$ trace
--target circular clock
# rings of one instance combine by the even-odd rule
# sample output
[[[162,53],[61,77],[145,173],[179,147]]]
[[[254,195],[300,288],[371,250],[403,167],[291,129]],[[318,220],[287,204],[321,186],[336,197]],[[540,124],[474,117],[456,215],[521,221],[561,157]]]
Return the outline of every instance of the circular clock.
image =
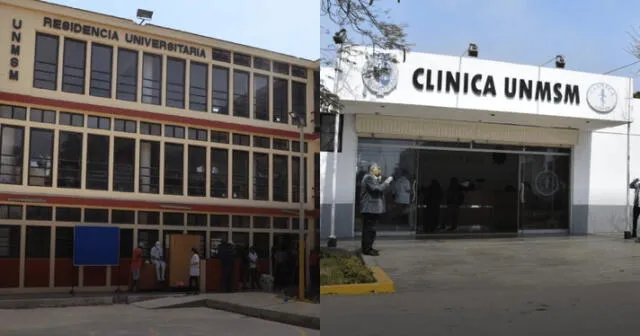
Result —
[[[617,104],[618,100],[617,93],[613,87],[608,84],[604,83],[597,83],[590,86],[587,91],[587,102],[591,109],[599,113],[605,114],[609,113],[614,110]]]

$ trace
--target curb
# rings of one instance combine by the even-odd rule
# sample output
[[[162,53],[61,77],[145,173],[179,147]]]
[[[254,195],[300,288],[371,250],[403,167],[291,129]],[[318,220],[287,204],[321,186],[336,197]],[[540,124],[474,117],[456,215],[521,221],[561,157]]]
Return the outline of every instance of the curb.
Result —
[[[374,266],[370,268],[376,281],[373,283],[351,284],[345,285],[329,285],[320,287],[320,291],[321,295],[355,295],[378,294],[386,294],[395,293],[395,287],[394,283],[388,275],[380,267]]]
[[[119,304],[131,304],[137,302],[149,300],[154,298],[135,296],[130,296],[121,294],[119,295],[89,296],[83,297],[49,298],[14,299],[0,300],[0,309],[27,309],[50,308],[80,307],[97,306],[105,306]]]
[[[220,310],[252,317],[301,327],[311,329],[320,330],[320,318],[275,311],[268,309],[253,307],[249,307],[222,301],[206,299],[204,303],[205,307],[213,309]]]

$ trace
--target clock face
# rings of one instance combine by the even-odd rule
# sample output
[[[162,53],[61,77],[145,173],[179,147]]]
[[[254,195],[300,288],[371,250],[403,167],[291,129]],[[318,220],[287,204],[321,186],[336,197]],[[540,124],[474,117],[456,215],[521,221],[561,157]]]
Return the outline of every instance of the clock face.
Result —
[[[614,110],[617,104],[618,98],[617,94],[614,88],[609,85],[605,83],[597,83],[590,86],[587,92],[587,101],[590,107],[596,112],[605,114],[610,112]]]

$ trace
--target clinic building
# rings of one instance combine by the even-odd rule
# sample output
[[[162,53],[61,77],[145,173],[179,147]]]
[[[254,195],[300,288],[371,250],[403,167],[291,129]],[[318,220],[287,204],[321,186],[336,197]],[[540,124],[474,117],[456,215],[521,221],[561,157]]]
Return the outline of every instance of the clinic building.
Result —
[[[322,69],[322,82],[329,88],[336,88],[344,106],[339,133],[336,185],[336,237],[348,238],[359,235],[361,222],[358,184],[372,162],[379,163],[385,176],[394,175],[394,181],[384,198],[388,209],[378,228],[378,235],[425,236],[519,236],[529,234],[578,235],[624,231],[629,223],[633,194],[628,188],[629,181],[640,174],[640,126],[634,122],[634,112],[640,105],[632,99],[634,85],[631,78],[573,71],[553,64],[544,67],[500,62],[465,56],[461,57],[412,52],[376,52],[363,48],[354,48],[337,74],[332,68]],[[330,218],[332,202],[334,115],[323,115],[321,141],[321,237],[330,236]],[[453,177],[463,186],[463,201],[456,207],[447,204],[447,193]],[[457,218],[456,225],[452,225],[452,217]]]
[[[92,290],[128,285],[131,250],[141,242],[147,249],[159,240],[167,248],[169,233],[187,233],[201,235],[200,249],[205,258],[215,257],[215,247],[224,236],[239,246],[254,245],[263,259],[268,261],[271,248],[278,240],[297,239],[300,231],[315,227],[316,209],[314,162],[319,160],[319,139],[315,132],[313,112],[317,103],[314,97],[319,76],[318,62],[157,26],[33,0],[0,0],[0,55],[6,59],[0,70],[0,270],[0,292],[67,290],[71,287]],[[78,224],[119,226],[120,230],[120,267],[73,267],[73,227]],[[307,223],[298,222],[299,185],[303,184]],[[302,144],[291,111],[305,118]],[[299,179],[300,169],[304,171],[304,180]],[[301,163],[300,150],[305,156]]]

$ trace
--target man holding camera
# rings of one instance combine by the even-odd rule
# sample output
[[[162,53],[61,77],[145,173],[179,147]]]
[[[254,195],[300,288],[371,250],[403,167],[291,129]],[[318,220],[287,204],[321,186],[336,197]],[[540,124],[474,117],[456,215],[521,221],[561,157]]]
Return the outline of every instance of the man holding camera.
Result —
[[[366,255],[376,256],[380,254],[373,246],[376,236],[376,226],[378,223],[380,215],[385,212],[385,202],[384,193],[393,180],[392,176],[387,177],[383,182],[382,180],[380,167],[375,163],[372,163],[369,167],[369,171],[362,179],[360,187],[360,211],[363,217],[361,247],[362,253]]]

